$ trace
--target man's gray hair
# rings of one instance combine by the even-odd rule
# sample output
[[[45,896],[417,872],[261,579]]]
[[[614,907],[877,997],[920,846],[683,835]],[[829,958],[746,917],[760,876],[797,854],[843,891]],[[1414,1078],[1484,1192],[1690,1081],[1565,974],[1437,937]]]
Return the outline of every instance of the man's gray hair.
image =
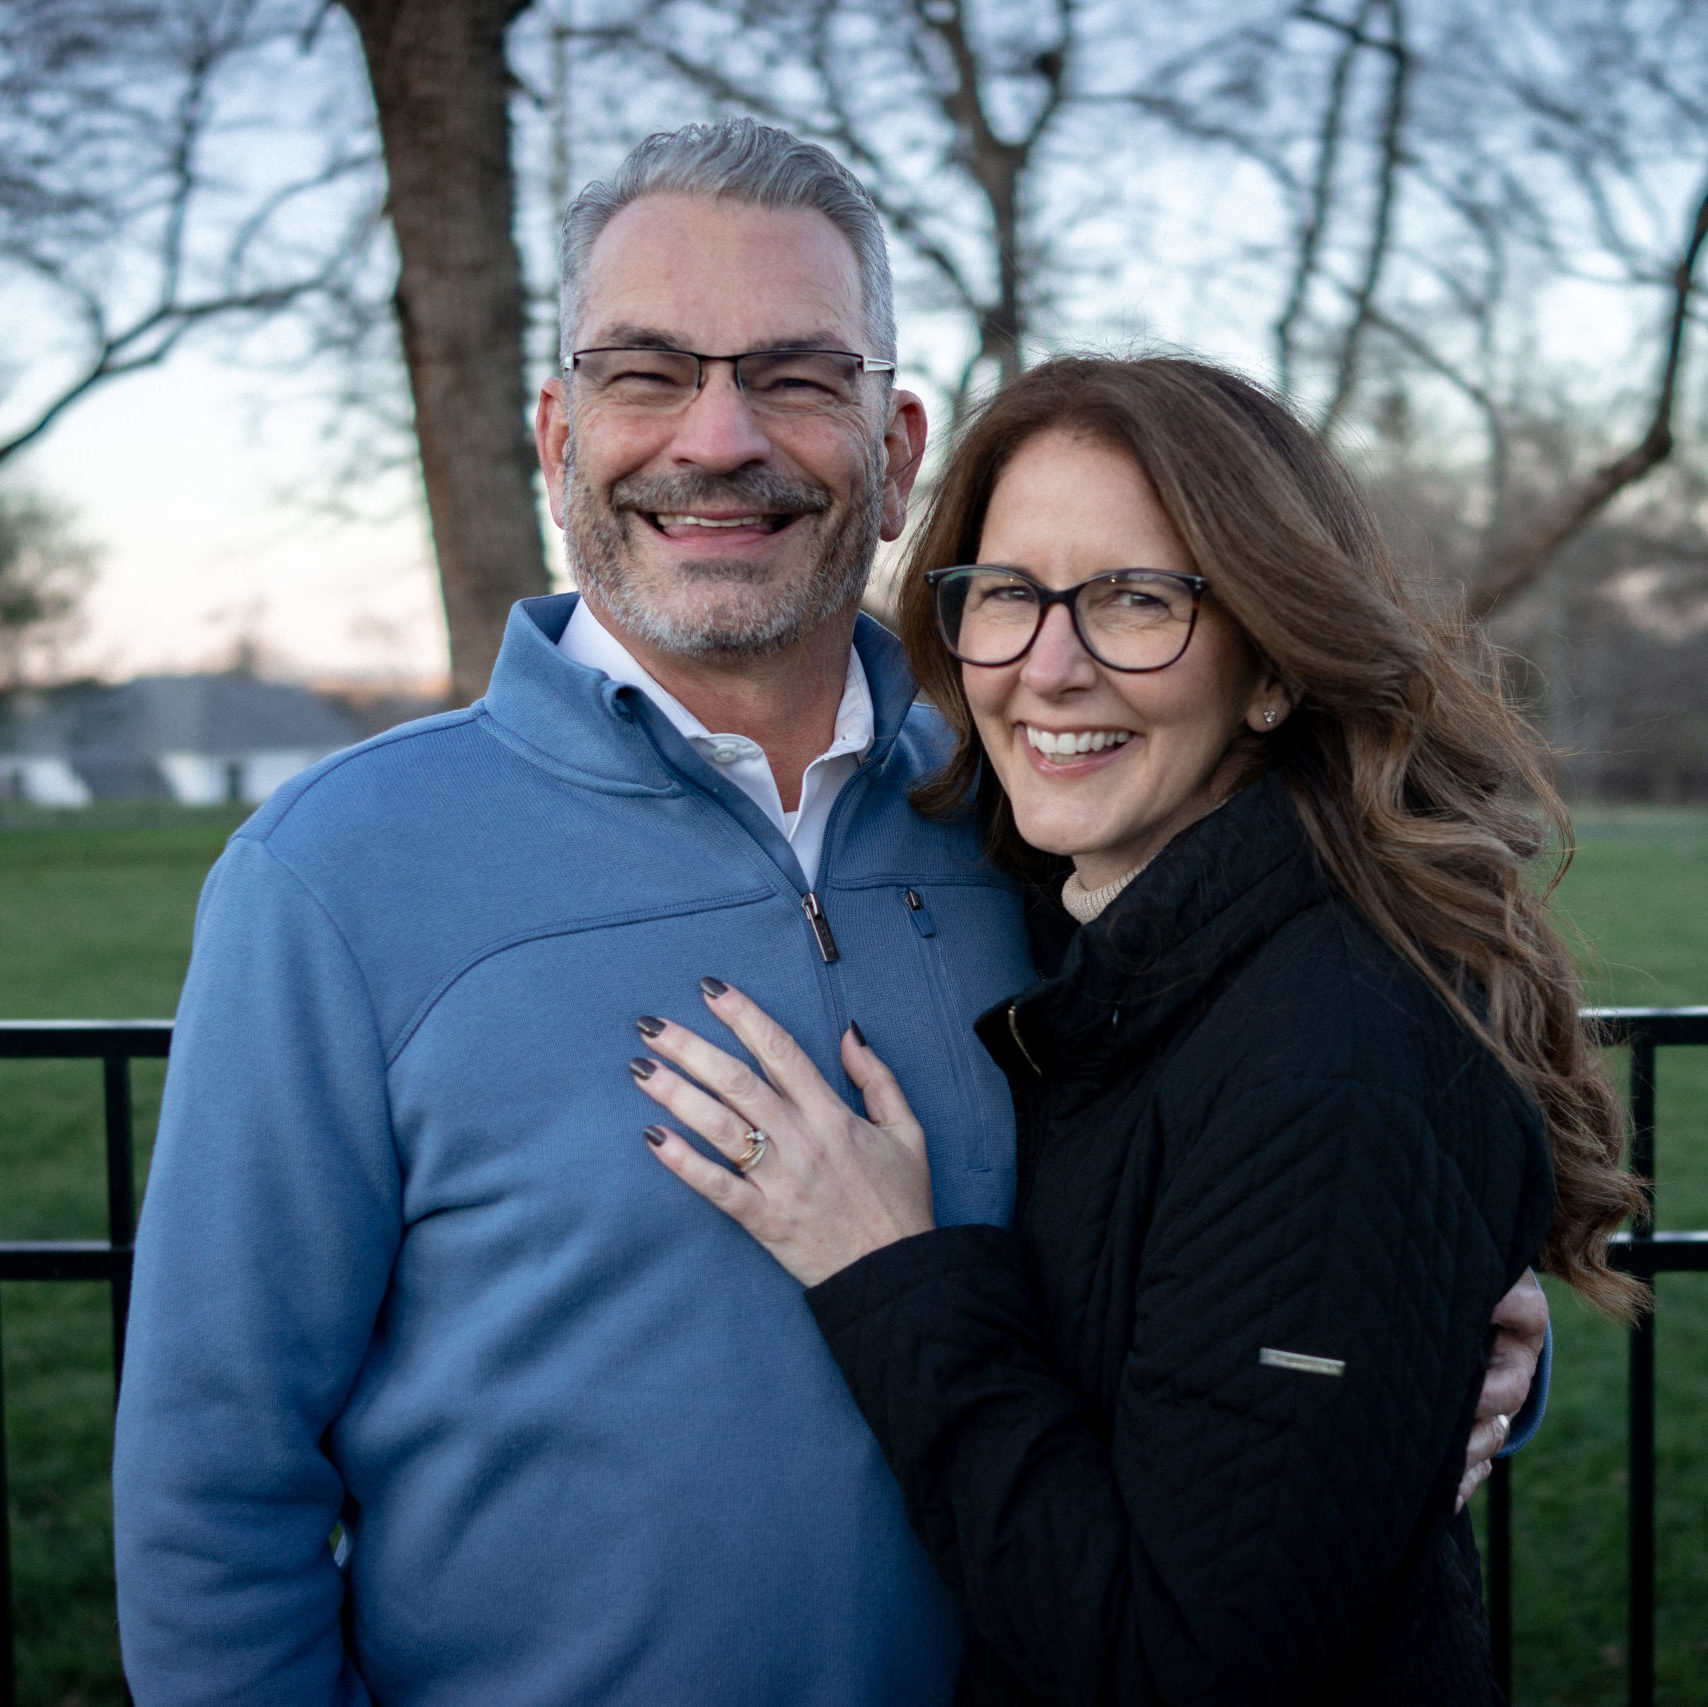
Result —
[[[894,361],[896,340],[891,278],[885,236],[876,207],[860,182],[824,148],[748,118],[711,124],[693,124],[673,132],[653,134],[632,150],[609,181],[592,181],[566,210],[563,228],[560,309],[560,359],[566,368],[583,307],[582,286],[591,249],[608,222],[626,206],[649,195],[680,195],[729,200],[763,208],[814,210],[826,216],[850,243],[858,265],[867,335],[873,347],[860,353]]]

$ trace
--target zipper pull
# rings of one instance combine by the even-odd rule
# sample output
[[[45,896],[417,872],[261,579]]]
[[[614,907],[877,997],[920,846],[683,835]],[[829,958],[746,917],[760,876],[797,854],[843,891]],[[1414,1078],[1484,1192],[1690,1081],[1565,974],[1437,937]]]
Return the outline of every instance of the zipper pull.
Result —
[[[1006,1015],[1009,1032],[1019,1052],[1033,1072],[1041,1078],[1045,1075],[1027,1048],[1019,1027],[1016,1001],[1010,1001],[1007,1006]]]
[[[816,894],[809,891],[803,896],[802,907],[811,926],[822,958],[827,964],[840,960],[839,951],[827,917]]]
[[[921,897],[917,891],[910,887],[904,891],[904,902],[914,927],[922,938],[932,938],[936,933],[934,922]]]

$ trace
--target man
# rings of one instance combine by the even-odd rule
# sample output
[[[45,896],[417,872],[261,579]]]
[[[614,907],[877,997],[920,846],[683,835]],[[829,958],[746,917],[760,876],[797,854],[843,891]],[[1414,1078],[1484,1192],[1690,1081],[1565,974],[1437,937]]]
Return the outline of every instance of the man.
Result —
[[[749,124],[654,137],[572,209],[565,231],[564,378],[545,387],[537,425],[547,482],[581,591],[514,611],[487,699],[342,754],[282,789],[233,840],[205,890],[143,1223],[115,1466],[121,1626],[138,1702],[945,1704],[953,1691],[959,1624],[906,1527],[895,1489],[790,1279],[737,1228],[655,1166],[641,1135],[653,1111],[628,1078],[636,1015],[702,1020],[700,975],[735,981],[782,1019],[839,1084],[838,1040],[852,1020],[897,1072],[930,1137],[936,1212],[943,1221],[1003,1219],[1012,1193],[1012,1129],[1002,1082],[971,1036],[973,1015],[1030,979],[1018,890],[980,862],[971,834],[912,815],[905,791],[942,751],[890,641],[856,609],[877,538],[899,535],[926,431],[919,400],[891,386],[894,336],[881,229],[860,187],[821,151]]]

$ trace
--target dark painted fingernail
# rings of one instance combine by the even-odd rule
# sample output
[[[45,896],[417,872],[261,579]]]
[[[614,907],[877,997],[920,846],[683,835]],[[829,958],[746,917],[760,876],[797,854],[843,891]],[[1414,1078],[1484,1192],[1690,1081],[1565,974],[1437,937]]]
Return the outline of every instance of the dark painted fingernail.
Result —
[[[869,1047],[862,1031],[857,1022],[851,1020],[847,1028],[848,1034],[852,1036],[857,1045],[863,1048]]]
[[[637,1057],[629,1059],[628,1068],[637,1080],[644,1080],[650,1077],[656,1071],[657,1063],[645,1057]]]
[[[665,1027],[665,1022],[657,1017],[643,1014],[636,1019],[635,1024],[640,1033],[648,1038],[658,1036]]]
[[[729,987],[723,980],[708,976],[700,978],[700,987],[705,996],[711,999],[719,998],[728,991]]]
[[[656,1148],[662,1145],[668,1135],[664,1129],[656,1125],[645,1127],[643,1134],[650,1145]]]

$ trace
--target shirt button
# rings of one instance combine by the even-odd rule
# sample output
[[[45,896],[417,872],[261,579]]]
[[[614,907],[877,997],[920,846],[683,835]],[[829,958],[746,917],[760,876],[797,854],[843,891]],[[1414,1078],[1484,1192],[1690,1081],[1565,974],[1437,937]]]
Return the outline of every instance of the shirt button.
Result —
[[[745,744],[729,741],[715,744],[711,750],[711,755],[715,762],[727,765],[735,762],[745,755]]]

